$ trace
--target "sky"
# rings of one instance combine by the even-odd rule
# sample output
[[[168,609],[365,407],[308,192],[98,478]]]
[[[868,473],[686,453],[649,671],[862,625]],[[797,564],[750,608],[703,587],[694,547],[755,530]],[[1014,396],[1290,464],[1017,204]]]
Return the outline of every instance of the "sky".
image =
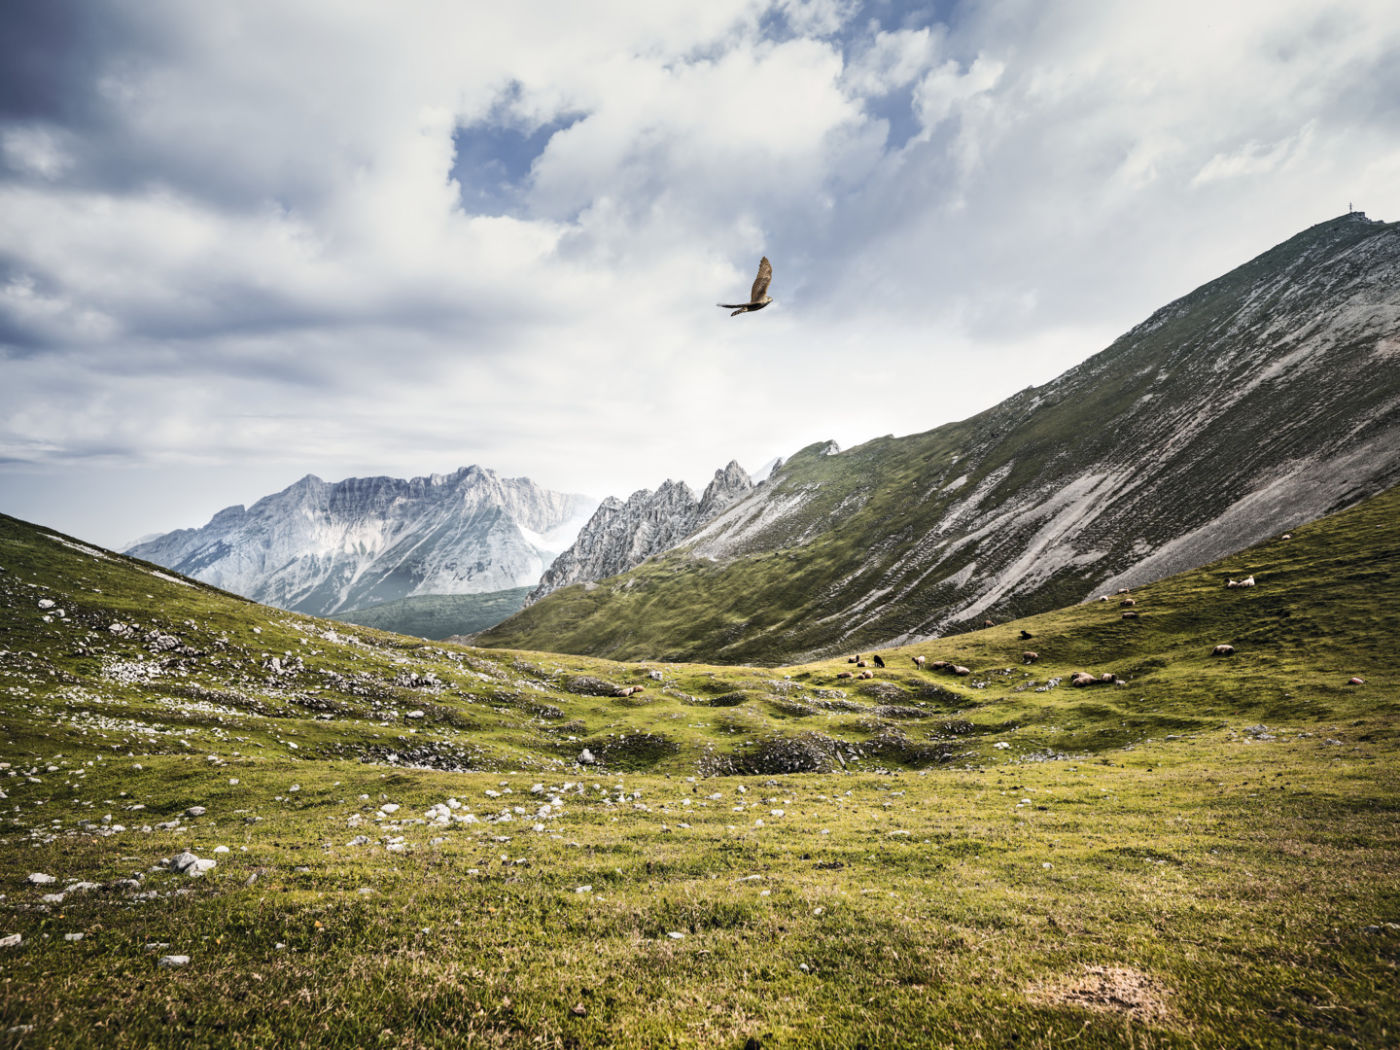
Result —
[[[1310,226],[1356,208],[1376,219],[1400,220],[1400,7],[1391,0],[1109,0],[900,3],[889,0],[708,0],[702,5],[633,0],[478,2],[11,0],[0,40],[0,510],[115,548],[150,533],[204,524],[216,510],[278,491],[301,477],[443,474],[472,463],[568,492],[623,496],[674,477],[698,489],[731,458],[750,469],[828,438],[844,446],[960,420],[1078,364],[1166,303]],[[715,303],[743,301],[765,253],[775,272],[766,310],[733,318]]]

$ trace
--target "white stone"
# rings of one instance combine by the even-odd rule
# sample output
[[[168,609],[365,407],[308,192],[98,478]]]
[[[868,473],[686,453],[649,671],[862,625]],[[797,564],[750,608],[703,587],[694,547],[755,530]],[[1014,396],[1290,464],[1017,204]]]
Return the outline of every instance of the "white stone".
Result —
[[[43,873],[36,873],[29,874],[26,881],[32,885],[47,885],[57,882],[56,877]]]
[[[19,946],[22,942],[22,935],[17,933],[0,938],[0,948],[5,948]]]
[[[179,968],[188,965],[190,961],[189,955],[166,955],[160,957],[157,962],[158,967],[165,968]]]

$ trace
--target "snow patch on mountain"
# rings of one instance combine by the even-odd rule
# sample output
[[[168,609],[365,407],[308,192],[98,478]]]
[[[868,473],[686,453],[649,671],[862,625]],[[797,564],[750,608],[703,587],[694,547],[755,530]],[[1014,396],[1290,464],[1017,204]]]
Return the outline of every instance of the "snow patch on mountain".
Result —
[[[126,551],[212,585],[282,608],[323,615],[416,595],[482,593],[531,584],[572,537],[569,530],[596,506],[586,497],[551,492],[524,478],[507,478],[473,465],[454,472],[404,480],[385,477],[351,478],[330,485],[312,474],[247,508],[236,504],[217,513],[203,529],[176,530]]]

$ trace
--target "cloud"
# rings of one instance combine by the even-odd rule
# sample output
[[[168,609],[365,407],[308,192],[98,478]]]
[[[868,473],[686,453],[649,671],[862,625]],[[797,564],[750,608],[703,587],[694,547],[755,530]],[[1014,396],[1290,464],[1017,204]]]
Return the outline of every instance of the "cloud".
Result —
[[[21,4],[0,52],[0,448],[9,459],[59,473],[96,460],[154,478],[177,464],[267,464],[269,491],[308,471],[425,473],[471,461],[598,494],[629,491],[674,475],[699,483],[732,455],[758,462],[827,436],[848,443],[968,415],[1089,355],[1158,306],[1353,201],[1386,218],[1400,213],[1400,15],[1380,0],[1246,2],[1041,5],[1015,0],[953,5],[735,0],[684,6],[641,3],[387,6],[326,0],[196,7],[171,1],[103,8],[56,2]],[[733,321],[712,305],[744,293],[763,253],[774,260],[774,307]]]

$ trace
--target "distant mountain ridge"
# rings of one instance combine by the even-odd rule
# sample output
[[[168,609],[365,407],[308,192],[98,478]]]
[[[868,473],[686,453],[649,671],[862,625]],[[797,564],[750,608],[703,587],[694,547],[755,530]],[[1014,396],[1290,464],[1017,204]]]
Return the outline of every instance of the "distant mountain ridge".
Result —
[[[605,578],[637,566],[650,557],[671,548],[751,492],[755,485],[737,461],[733,461],[717,472],[699,499],[686,483],[667,480],[656,490],[637,490],[625,502],[610,496],[602,502],[571,547],[556,559],[526,600],[528,606],[563,586]]]
[[[487,644],[614,657],[779,663],[925,638],[1047,609],[1200,565],[1400,483],[1400,227],[1353,213],[1312,227],[1158,311],[1104,350],[1042,387],[1027,389],[977,416],[918,435],[872,441],[843,453],[824,443],[797,452],[764,484],[667,552],[591,589],[565,587],[477,638]]]
[[[127,553],[267,604],[318,616],[420,595],[476,594],[533,585],[560,550],[565,549],[597,502],[586,497],[552,492],[525,478],[502,478],[489,469],[469,465],[451,474],[401,479],[385,477],[351,478],[331,484],[311,475],[247,508],[237,504],[218,512],[204,528],[173,531],[130,548]]]

